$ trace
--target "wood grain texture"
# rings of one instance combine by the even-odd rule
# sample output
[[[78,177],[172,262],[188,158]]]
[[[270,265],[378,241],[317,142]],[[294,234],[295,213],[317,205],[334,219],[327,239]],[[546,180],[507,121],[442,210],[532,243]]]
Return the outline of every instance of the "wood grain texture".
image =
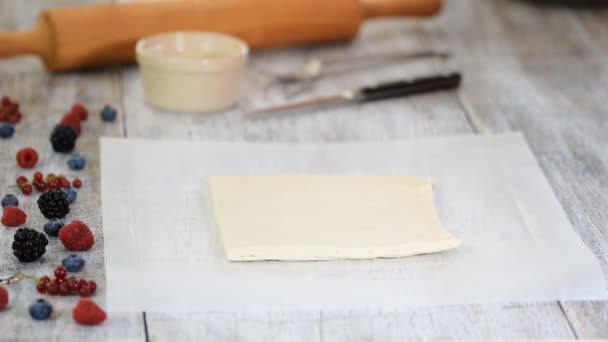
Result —
[[[448,46],[455,55],[454,63],[464,69],[468,76],[459,94],[476,131],[481,132],[523,131],[543,170],[574,227],[583,240],[599,259],[606,274],[608,274],[608,156],[608,122],[605,109],[605,90],[608,85],[608,66],[605,62],[608,52],[606,46],[608,11],[572,10],[556,7],[535,6],[525,2],[496,1],[451,2],[447,12],[452,13],[425,25],[431,45]],[[583,338],[607,338],[606,302],[561,303],[577,336]]]
[[[126,126],[101,124],[93,118],[84,126],[85,136],[79,140],[78,149],[89,157],[89,172],[98,168],[96,135],[121,135],[162,139],[277,141],[331,141],[405,139],[426,136],[523,130],[552,186],[578,232],[607,268],[607,225],[606,128],[604,97],[608,75],[605,59],[608,53],[607,12],[568,11],[557,8],[537,8],[518,1],[494,0],[446,1],[447,8],[440,18],[429,22],[379,21],[365,26],[362,37],[350,45],[330,45],[314,48],[255,53],[240,109],[209,115],[163,113],[144,105],[139,81],[133,68],[122,70],[120,87],[114,71],[49,76],[43,73],[40,62],[31,57],[0,62],[0,92],[20,100],[27,116],[9,146],[0,140],[0,185],[12,182],[17,171],[13,159],[18,145],[27,143],[42,150],[48,149],[47,134],[72,101],[79,99],[95,109],[106,103],[123,106]],[[147,314],[150,340],[237,341],[377,341],[468,339],[533,339],[608,338],[608,305],[604,302],[497,304],[421,308],[376,312],[220,312],[205,314],[172,315],[159,313]],[[448,66],[465,70],[465,82],[458,96],[446,93],[311,113],[258,120],[244,119],[242,111],[286,100],[286,91],[268,86],[268,78],[261,70],[286,70],[312,55],[337,56],[347,53],[368,53],[430,46],[451,50],[456,59]],[[145,334],[140,313],[113,316],[103,327],[90,329],[77,326],[68,318],[72,302],[53,298],[61,318],[34,325],[25,309],[35,295],[32,284],[26,283],[11,287],[11,310],[0,313],[0,340],[144,340]],[[384,79],[407,77],[449,67],[437,62],[420,62],[345,75],[319,82],[310,91],[291,100],[323,94]],[[97,177],[89,174],[71,217],[87,217],[96,233],[97,245],[91,254],[87,274],[101,282],[99,299],[103,297],[103,263],[100,209]],[[0,1],[0,29],[13,30],[29,27],[42,7],[104,1],[61,0]],[[0,274],[20,267],[10,252],[11,230],[0,231]],[[53,155],[40,161],[42,171],[66,171],[65,157]],[[43,221],[32,198],[24,201],[33,225],[40,229]],[[67,253],[53,241],[44,260],[54,265]],[[33,272],[50,272],[39,263],[23,268]]]
[[[98,113],[100,108],[107,103],[117,105],[119,101],[118,80],[116,72],[99,72],[84,74],[65,74],[51,77],[42,71],[39,61],[31,59],[17,59],[0,62],[0,94],[10,96],[20,102],[24,117],[12,139],[0,141],[0,197],[9,192],[16,193],[14,188],[9,188],[15,181],[17,175],[24,174],[30,179],[34,170],[25,171],[17,166],[14,157],[18,149],[27,146],[32,146],[37,149],[41,157],[35,169],[45,173],[54,172],[81,178],[84,184],[66,220],[79,219],[89,224],[94,233],[96,244],[91,251],[81,253],[87,263],[85,270],[78,275],[98,281],[99,291],[93,299],[102,304],[104,300],[105,286],[103,256],[103,243],[99,187],[98,135],[121,135],[123,130],[120,121],[110,125],[101,123]],[[91,328],[78,325],[71,319],[71,311],[78,297],[45,297],[53,304],[55,313],[52,320],[45,322],[37,322],[31,319],[28,313],[29,304],[42,296],[35,291],[35,282],[23,281],[8,287],[11,299],[8,309],[0,312],[0,341],[82,341],[87,340],[94,341],[144,341],[145,335],[141,313],[110,314],[109,320],[102,326]],[[87,159],[87,169],[82,172],[70,171],[66,164],[67,155],[53,153],[48,138],[53,127],[75,101],[85,102],[91,111],[91,118],[83,125],[83,135],[78,139],[76,152],[84,154]],[[0,276],[10,275],[17,271],[38,276],[51,274],[53,270],[69,252],[65,250],[57,238],[51,238],[46,254],[38,261],[27,264],[20,263],[12,254],[11,246],[16,229],[0,228]],[[0,2],[0,26],[2,30],[19,28],[34,20],[37,11],[42,1],[23,2]],[[46,220],[36,206],[37,195],[28,196],[18,195],[22,207],[28,214],[27,226],[41,231]],[[53,1],[57,5],[71,3],[68,1]],[[12,18],[20,18],[20,22],[11,22]],[[51,5],[51,1],[45,1],[44,5]]]
[[[240,108],[217,114],[178,114],[159,111],[145,104],[136,70],[126,70],[123,75],[123,98],[128,136],[158,139],[229,140],[264,141],[333,141],[407,139],[424,136],[464,134],[472,132],[468,120],[457,96],[453,93],[438,93],[398,100],[373,103],[358,107],[348,107],[317,111],[307,114],[285,115],[253,120],[245,117],[244,113],[251,109],[287,101],[286,90],[268,85],[267,69],[276,72],[299,65],[309,56],[332,56],[374,53],[393,50],[397,47],[404,50],[425,47],[416,23],[395,20],[378,22],[364,28],[361,37],[350,45],[336,45],[314,48],[254,53],[249,76],[245,83]],[[321,341],[365,340],[394,341],[425,339],[561,338],[573,338],[571,330],[557,303],[543,303],[534,305],[491,305],[426,308],[386,312],[338,312],[222,313],[187,315],[147,314],[151,341],[163,341],[175,336],[185,340],[221,341],[226,340],[251,341],[265,340],[286,341],[294,340]],[[359,72],[321,80],[310,91],[291,100],[323,95],[382,80],[416,76],[438,70],[434,61],[418,61],[412,63]]]

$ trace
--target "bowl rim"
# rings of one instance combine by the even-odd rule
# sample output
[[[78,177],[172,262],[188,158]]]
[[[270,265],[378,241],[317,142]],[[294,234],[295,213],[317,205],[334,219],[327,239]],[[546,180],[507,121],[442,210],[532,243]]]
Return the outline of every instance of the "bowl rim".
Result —
[[[221,33],[205,31],[176,31],[162,33],[145,37],[138,41],[135,48],[136,52],[136,60],[142,66],[168,70],[183,71],[218,71],[235,68],[243,64],[247,59],[249,52],[249,47],[246,42],[231,35]],[[227,55],[220,58],[191,57],[175,56],[164,56],[153,52],[146,48],[146,44],[151,41],[165,39],[179,36],[180,35],[191,35],[217,38],[228,41],[237,45],[234,54]]]

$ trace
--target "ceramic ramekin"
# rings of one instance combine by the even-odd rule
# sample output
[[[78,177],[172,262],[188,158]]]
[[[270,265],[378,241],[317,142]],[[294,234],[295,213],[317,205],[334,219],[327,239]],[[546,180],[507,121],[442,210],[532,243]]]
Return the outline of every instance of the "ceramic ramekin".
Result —
[[[249,50],[247,44],[240,40],[229,35],[207,32],[176,32],[161,34],[144,38],[139,41],[136,46],[136,58],[139,65],[146,99],[150,104],[165,110],[183,112],[209,112],[221,110],[231,106],[236,102],[239,92],[239,84],[243,76]]]

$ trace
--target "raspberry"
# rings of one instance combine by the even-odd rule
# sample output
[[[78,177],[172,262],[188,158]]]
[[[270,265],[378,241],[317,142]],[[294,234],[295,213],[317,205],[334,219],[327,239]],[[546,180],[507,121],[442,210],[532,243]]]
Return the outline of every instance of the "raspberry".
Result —
[[[59,239],[68,250],[73,251],[85,251],[90,249],[94,244],[94,238],[92,233],[87,225],[80,221],[73,221],[63,227],[59,232]]]
[[[78,103],[74,103],[70,111],[70,113],[77,115],[81,121],[86,121],[88,118],[88,112],[86,108],[80,103],[76,102]]]
[[[16,156],[17,164],[23,168],[27,168],[27,169],[31,168],[35,166],[38,160],[38,154],[33,148],[29,147],[19,150]]]
[[[7,304],[8,304],[9,298],[8,292],[4,287],[0,287],[0,311],[1,311],[6,308]]]
[[[78,323],[84,325],[96,325],[101,323],[106,320],[107,316],[106,314],[96,303],[89,299],[81,299],[74,308],[72,312],[73,319]]]
[[[27,218],[26,213],[17,207],[9,206],[4,208],[3,214],[1,219],[1,223],[7,227],[16,227],[25,223]]]
[[[80,135],[81,131],[81,122],[80,118],[77,113],[69,112],[71,113],[66,113],[62,118],[60,123],[64,125],[67,125],[71,127],[75,131],[77,135]]]

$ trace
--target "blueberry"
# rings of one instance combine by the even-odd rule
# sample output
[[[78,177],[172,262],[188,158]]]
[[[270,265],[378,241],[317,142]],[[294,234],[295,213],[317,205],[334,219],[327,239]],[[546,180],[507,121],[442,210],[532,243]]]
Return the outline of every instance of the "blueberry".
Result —
[[[74,272],[78,272],[82,270],[85,264],[85,262],[83,258],[76,254],[70,254],[68,257],[64,258],[62,262],[62,266],[69,272],[73,273]]]
[[[29,308],[29,313],[33,319],[38,320],[45,320],[50,318],[53,309],[50,303],[43,299],[39,299],[33,303]]]
[[[1,204],[1,205],[4,209],[4,207],[9,206],[18,207],[19,203],[19,202],[16,196],[12,194],[8,194],[2,199]]]
[[[83,170],[86,164],[86,161],[83,156],[76,154],[71,156],[67,163],[70,169],[75,170]]]
[[[61,190],[67,195],[69,203],[71,203],[75,201],[77,197],[77,193],[75,189],[71,187],[67,188],[62,188]]]
[[[44,232],[48,235],[52,237],[57,237],[59,234],[60,229],[64,226],[64,222],[59,219],[55,218],[49,220],[43,227]]]
[[[101,114],[102,120],[105,122],[113,122],[116,118],[117,113],[116,109],[110,106],[107,105],[102,109]]]
[[[14,125],[10,123],[5,122],[0,124],[0,138],[2,138],[7,139],[12,137],[15,131]]]

